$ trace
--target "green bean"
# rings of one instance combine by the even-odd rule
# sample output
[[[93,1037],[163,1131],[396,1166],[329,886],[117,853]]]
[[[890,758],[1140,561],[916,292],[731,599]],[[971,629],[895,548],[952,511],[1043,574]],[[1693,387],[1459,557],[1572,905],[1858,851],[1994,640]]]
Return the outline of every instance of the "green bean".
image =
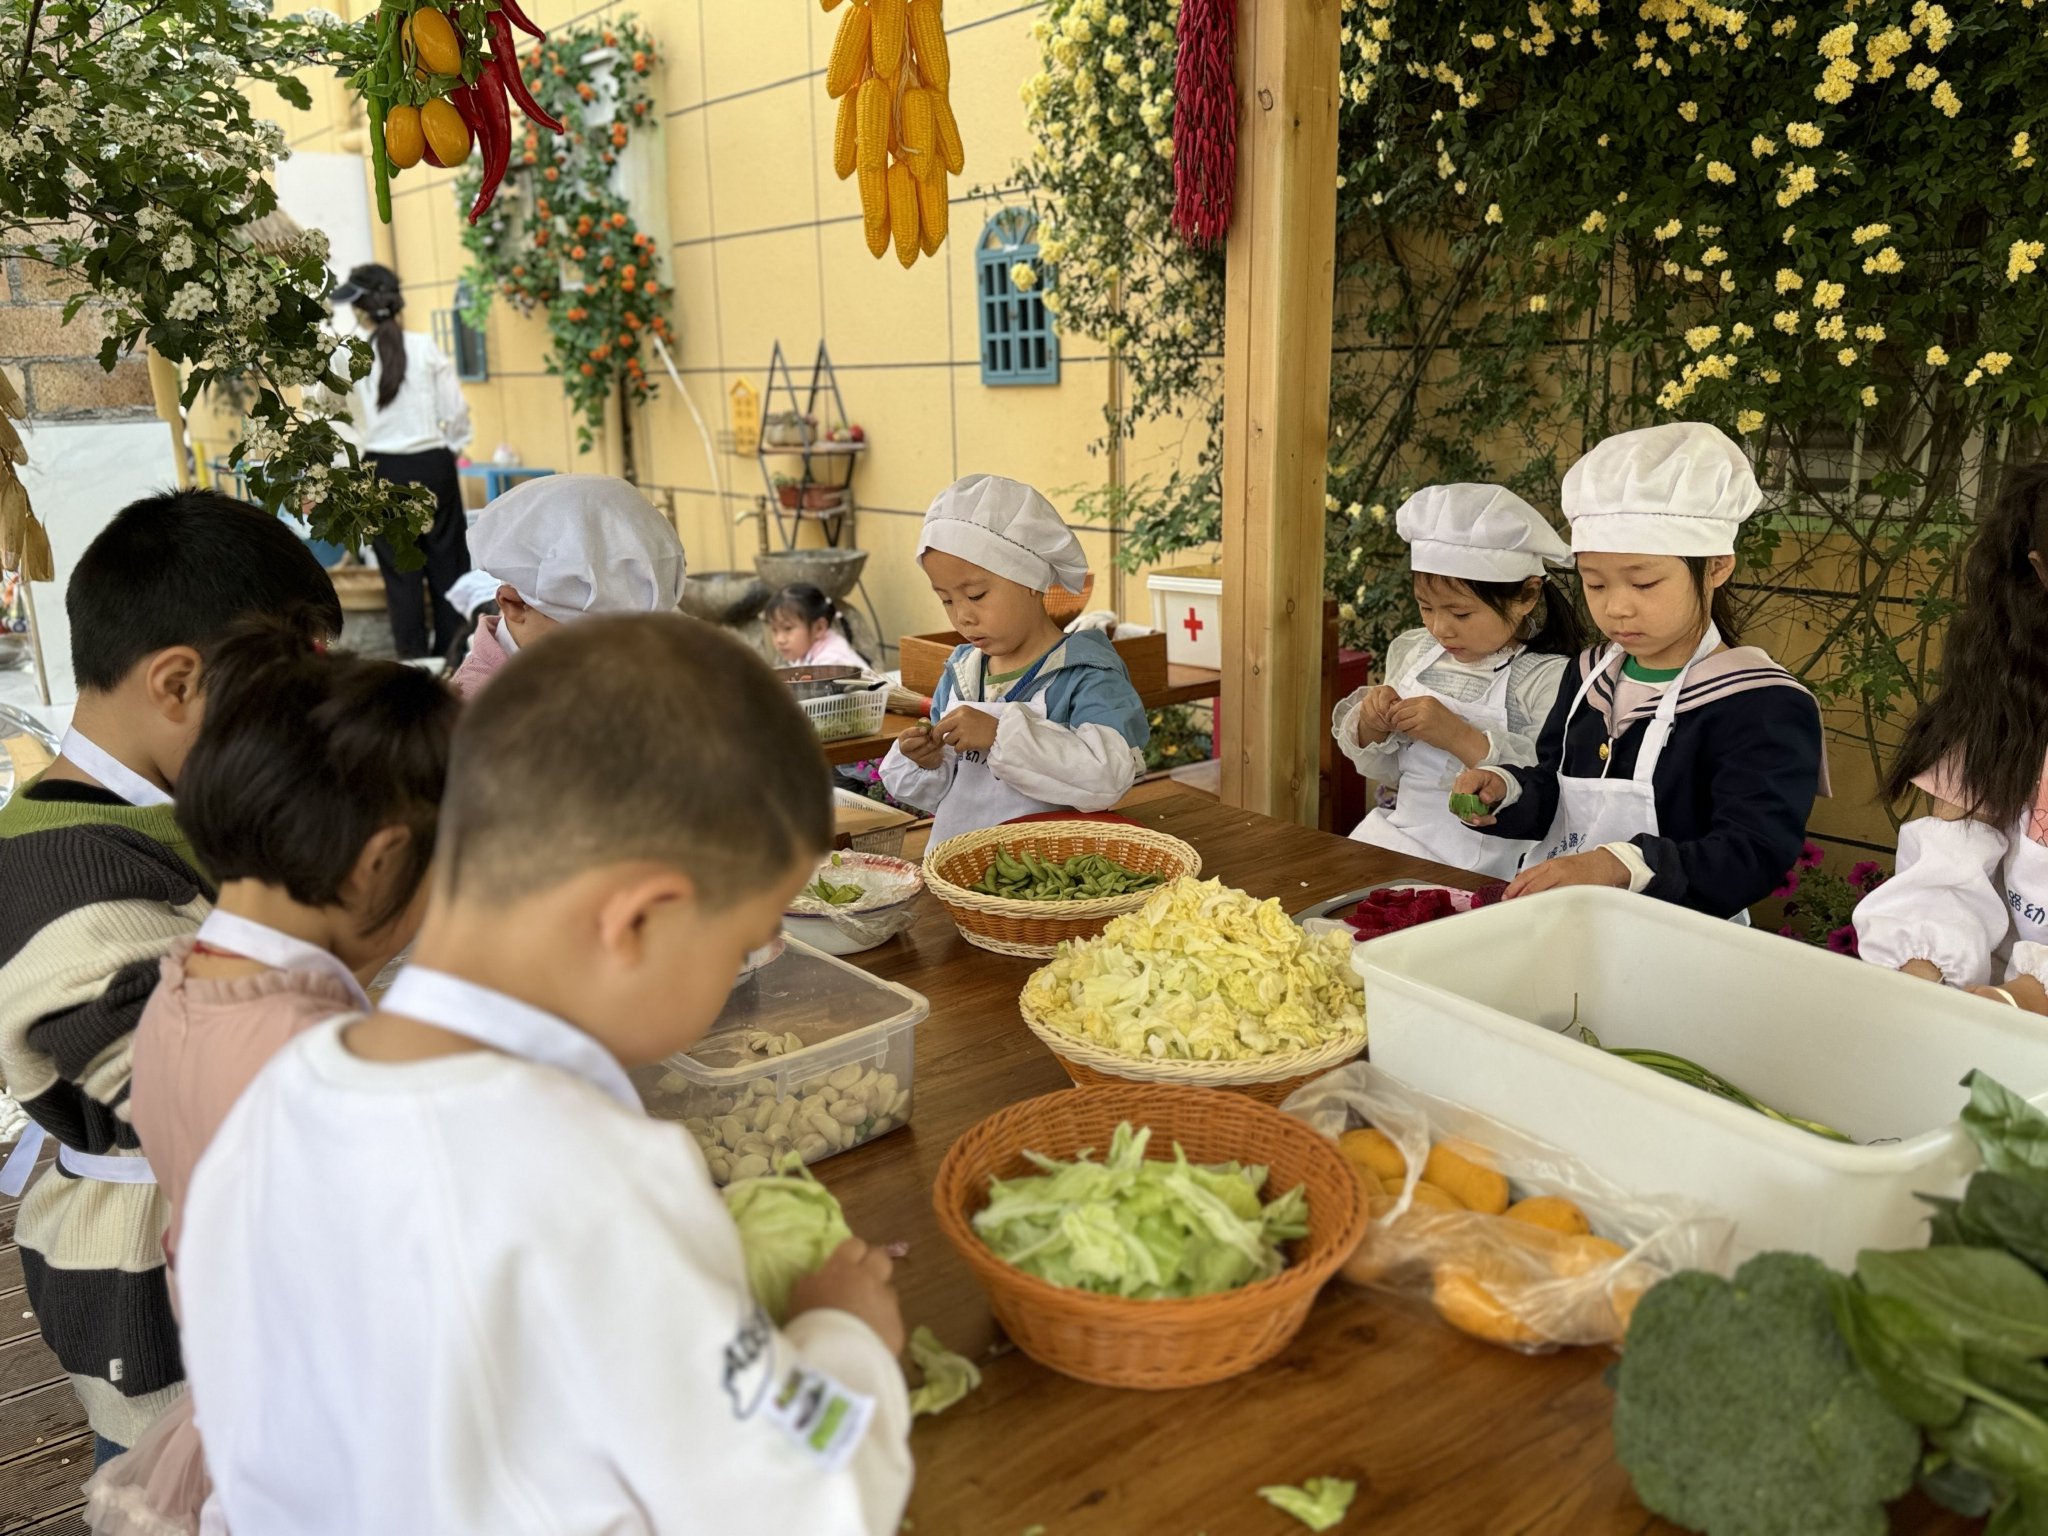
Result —
[[[1105,899],[1148,890],[1163,884],[1163,877],[1155,873],[1134,871],[1099,853],[1080,854],[1060,863],[1049,862],[1030,847],[1015,853],[998,846],[989,867],[971,889],[985,895],[1029,901],[1064,902]]]

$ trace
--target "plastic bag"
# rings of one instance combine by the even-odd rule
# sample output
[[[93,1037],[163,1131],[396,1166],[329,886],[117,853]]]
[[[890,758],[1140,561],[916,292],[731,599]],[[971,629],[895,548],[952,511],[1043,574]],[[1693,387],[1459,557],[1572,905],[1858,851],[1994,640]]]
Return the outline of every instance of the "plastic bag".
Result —
[[[1431,1302],[1445,1320],[1476,1337],[1530,1353],[1572,1345],[1619,1345],[1637,1299],[1657,1281],[1683,1268],[1725,1269],[1733,1222],[1682,1197],[1628,1194],[1574,1157],[1475,1111],[1418,1091],[1366,1063],[1355,1063],[1322,1076],[1293,1094],[1281,1107],[1332,1138],[1369,1126],[1393,1142],[1406,1166],[1396,1194],[1380,1186],[1365,1237],[1342,1271],[1347,1281]],[[1511,1203],[1546,1195],[1570,1202],[1590,1226],[1590,1233],[1573,1232],[1572,1212],[1552,1201],[1517,1212],[1517,1218],[1447,1207],[1434,1190],[1417,1191],[1433,1145],[1504,1176]],[[1354,1159],[1355,1168],[1373,1196],[1376,1176]],[[1498,1203],[1498,1188],[1483,1176],[1475,1182]]]

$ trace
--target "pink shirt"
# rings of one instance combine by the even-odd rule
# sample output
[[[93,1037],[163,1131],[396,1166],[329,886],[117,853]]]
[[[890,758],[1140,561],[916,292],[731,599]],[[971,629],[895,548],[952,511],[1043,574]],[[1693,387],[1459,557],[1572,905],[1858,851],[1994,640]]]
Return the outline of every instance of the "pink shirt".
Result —
[[[197,1163],[243,1090],[277,1051],[304,1029],[355,1009],[349,994],[337,979],[296,971],[272,971],[224,980],[189,978],[184,968],[192,943],[182,940],[161,960],[159,984],[145,1006],[133,1038],[130,1113],[159,1184],[174,1212],[164,1246],[168,1258],[174,1251],[185,1196]]]
[[[451,685],[456,693],[466,701],[480,691],[494,673],[505,664],[509,655],[498,638],[498,626],[503,622],[502,616],[486,614],[473,632],[469,651],[462,665],[453,676]]]
[[[829,628],[824,636],[811,647],[797,665],[824,666],[849,666],[867,669],[868,663],[853,647],[848,639],[838,631]]]
[[[1912,784],[1936,799],[1958,806],[1969,806],[1972,798],[1969,786],[1963,781],[1960,751],[1953,751],[1929,771],[1916,777]],[[2037,791],[2034,806],[2027,820],[2026,834],[2030,840],[2048,847],[2048,772],[2044,772],[2044,778]]]

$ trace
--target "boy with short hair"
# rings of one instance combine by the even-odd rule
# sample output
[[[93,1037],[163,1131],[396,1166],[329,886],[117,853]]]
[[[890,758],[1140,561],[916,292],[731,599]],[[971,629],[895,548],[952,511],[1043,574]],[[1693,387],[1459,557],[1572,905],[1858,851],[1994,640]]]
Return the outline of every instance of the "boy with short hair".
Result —
[[[0,1077],[35,1121],[0,1174],[0,1192],[20,1194],[46,1132],[60,1141],[59,1163],[26,1194],[16,1224],[26,1287],[46,1340],[72,1378],[95,1434],[99,1460],[131,1444],[178,1393],[183,1376],[159,1244],[166,1213],[127,1115],[130,1038],[171,942],[196,932],[213,894],[172,814],[171,793],[202,718],[206,655],[243,618],[294,615],[327,634],[339,633],[342,615],[330,581],[302,542],[278,519],[215,492],[181,491],[143,499],[122,510],[85,550],[65,591],[80,698],[57,760],[0,811]]]
[[[692,1137],[644,1114],[626,1070],[688,1048],[719,1015],[745,955],[768,942],[832,836],[827,765],[809,722],[763,662],[717,630],[674,615],[591,618],[514,659],[468,709],[455,734],[433,893],[414,959],[374,1013],[312,1029],[274,1058],[231,1112],[197,1170],[183,1215],[179,1273],[195,1407],[228,1528],[316,1536],[411,1530],[453,1536],[582,1531],[893,1536],[909,1491],[908,1399],[895,1357],[903,1337],[886,1255],[852,1240],[796,1291],[790,1322],[778,1330],[750,1297],[738,1234]]]

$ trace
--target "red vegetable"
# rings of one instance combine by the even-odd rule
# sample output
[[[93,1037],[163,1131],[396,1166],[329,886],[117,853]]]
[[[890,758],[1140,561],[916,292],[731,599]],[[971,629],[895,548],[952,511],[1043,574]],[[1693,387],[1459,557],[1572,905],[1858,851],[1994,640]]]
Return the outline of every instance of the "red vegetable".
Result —
[[[531,21],[514,0],[499,0],[500,11],[516,26],[536,39],[544,41],[546,36],[545,32]]]
[[[495,55],[505,90],[531,120],[557,134],[563,132],[563,124],[545,111],[534,98],[522,77],[509,19],[502,10],[489,14],[487,22]]]
[[[1451,915],[1464,908],[1456,893],[1440,887],[1377,890],[1368,895],[1345,920],[1361,939],[1374,938]]]
[[[470,124],[482,147],[482,177],[478,194],[468,217],[473,226],[491,203],[508,167],[511,145],[511,129],[502,73],[497,59],[486,56],[476,85],[450,93],[459,110]]]

